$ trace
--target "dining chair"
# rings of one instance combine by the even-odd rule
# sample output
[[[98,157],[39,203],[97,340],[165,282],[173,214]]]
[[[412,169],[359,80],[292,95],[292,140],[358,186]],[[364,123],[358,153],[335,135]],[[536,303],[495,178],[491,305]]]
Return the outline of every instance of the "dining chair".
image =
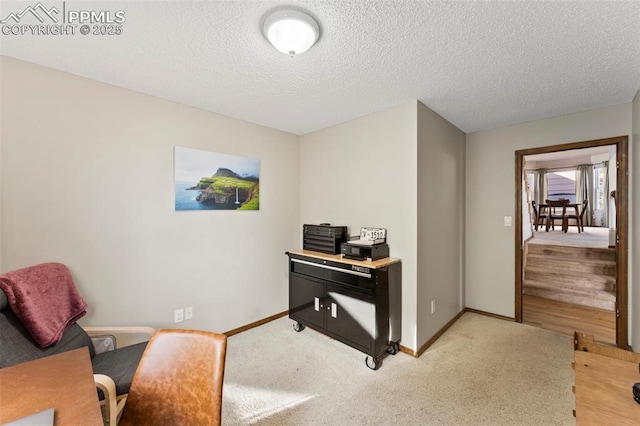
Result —
[[[531,202],[534,213],[534,222],[535,230],[537,231],[539,225],[544,225],[547,218],[546,210],[547,206],[543,204],[538,206],[533,199]]]
[[[568,203],[568,199],[552,200],[548,200],[547,198],[546,203],[549,209],[546,224],[546,230],[548,233],[550,226],[552,230],[555,230],[555,220],[560,219],[563,232],[564,230],[566,211],[566,207]]]
[[[588,200],[583,200],[582,205],[582,209],[579,214],[573,214],[567,213],[565,217],[565,223],[563,224],[563,228],[564,232],[567,232],[569,224],[569,220],[572,219],[576,220],[576,224],[579,232],[584,232],[584,214],[587,209],[588,205]]]
[[[156,331],[150,340],[135,373],[119,425],[221,425],[222,392],[227,342],[226,335],[206,331],[165,329]]]

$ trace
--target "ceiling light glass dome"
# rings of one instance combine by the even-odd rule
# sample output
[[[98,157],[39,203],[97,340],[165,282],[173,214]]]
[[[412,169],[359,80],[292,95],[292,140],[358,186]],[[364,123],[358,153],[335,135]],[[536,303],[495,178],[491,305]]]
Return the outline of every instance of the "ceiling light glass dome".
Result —
[[[265,36],[276,49],[292,57],[305,52],[318,40],[320,32],[317,22],[310,16],[302,12],[291,10],[280,10],[269,15],[264,22],[263,31]]]

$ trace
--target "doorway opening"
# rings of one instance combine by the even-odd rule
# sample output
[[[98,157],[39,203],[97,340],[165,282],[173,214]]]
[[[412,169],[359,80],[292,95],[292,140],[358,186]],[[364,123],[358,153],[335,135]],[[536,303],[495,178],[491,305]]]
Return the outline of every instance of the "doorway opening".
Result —
[[[597,281],[611,281],[616,285],[609,288],[610,297],[603,291],[603,308],[611,312],[606,321],[615,325],[615,340],[612,332],[610,342],[622,348],[628,348],[628,199],[628,136],[610,138],[571,143],[516,151],[516,212],[515,216],[516,234],[515,245],[516,257],[515,320],[523,323],[523,306],[526,299],[528,316],[532,311],[528,307],[539,310],[558,309],[564,313],[557,318],[580,316],[574,311],[567,313],[567,307],[580,306],[572,304],[562,304],[562,297],[582,297],[590,293],[570,289],[557,297],[545,298],[543,292],[552,289],[553,271],[547,271],[546,276],[537,268],[538,282],[528,280],[525,290],[525,267],[529,246],[540,252],[530,256],[533,262],[553,264],[558,268],[572,269],[562,264],[561,256],[578,257],[582,256],[599,257],[609,256],[613,260],[608,267],[605,260],[592,262],[611,277],[592,277]],[[543,183],[535,185],[534,168],[525,166],[525,159],[549,158],[554,152],[558,158],[569,151],[600,148],[610,146],[615,148],[615,157],[600,164],[591,164],[578,172],[572,167],[558,167],[553,170],[537,168],[551,174],[551,178],[545,175]],[[532,204],[529,196],[542,205],[548,200],[565,200],[569,208],[566,215],[572,218],[572,226],[564,225],[571,222],[560,219],[550,220],[545,214],[532,213],[533,219],[529,219],[527,207]],[[587,255],[582,248],[571,249],[563,246],[576,246],[582,243],[563,244],[570,238],[584,241],[587,233],[582,233],[580,223],[593,235],[602,235],[605,240],[602,252],[590,251]],[[581,275],[586,280],[591,273],[588,269],[579,271],[587,262],[577,262],[569,260],[567,265],[576,265],[574,276]],[[609,197],[606,177],[607,167],[615,181],[615,197]],[[537,242],[549,243],[545,246],[530,246],[525,243],[535,231],[540,237]],[[575,216],[580,217],[581,210],[586,210],[581,222],[571,216],[575,207]],[[534,219],[539,230],[527,232],[527,226],[532,227]],[[580,313],[591,319],[595,311]],[[609,213],[608,202],[613,203],[612,214]],[[528,194],[526,182],[534,189]],[[585,299],[588,305],[599,301]],[[576,179],[584,180],[584,185],[577,184]],[[568,323],[568,327],[579,328],[576,324]],[[551,226],[556,232],[546,232]],[[559,239],[560,243],[552,241],[552,237]],[[550,257],[543,258],[542,253]],[[559,257],[553,259],[554,253]],[[535,215],[544,216],[539,219]]]

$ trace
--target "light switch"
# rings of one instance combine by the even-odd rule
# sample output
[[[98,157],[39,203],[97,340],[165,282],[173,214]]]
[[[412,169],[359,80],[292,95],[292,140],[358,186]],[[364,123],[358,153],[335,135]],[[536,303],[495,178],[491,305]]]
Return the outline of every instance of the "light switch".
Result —
[[[504,219],[504,226],[512,226],[512,217],[510,216],[505,216]]]

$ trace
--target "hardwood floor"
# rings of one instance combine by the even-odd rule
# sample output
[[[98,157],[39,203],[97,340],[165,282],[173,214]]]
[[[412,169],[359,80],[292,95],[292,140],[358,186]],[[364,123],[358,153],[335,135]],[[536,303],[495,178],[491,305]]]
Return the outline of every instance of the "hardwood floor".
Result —
[[[546,299],[528,295],[523,295],[523,323],[570,335],[576,331],[593,335],[596,341],[615,345],[616,341],[616,320],[614,312],[595,308],[577,305],[569,303]]]

